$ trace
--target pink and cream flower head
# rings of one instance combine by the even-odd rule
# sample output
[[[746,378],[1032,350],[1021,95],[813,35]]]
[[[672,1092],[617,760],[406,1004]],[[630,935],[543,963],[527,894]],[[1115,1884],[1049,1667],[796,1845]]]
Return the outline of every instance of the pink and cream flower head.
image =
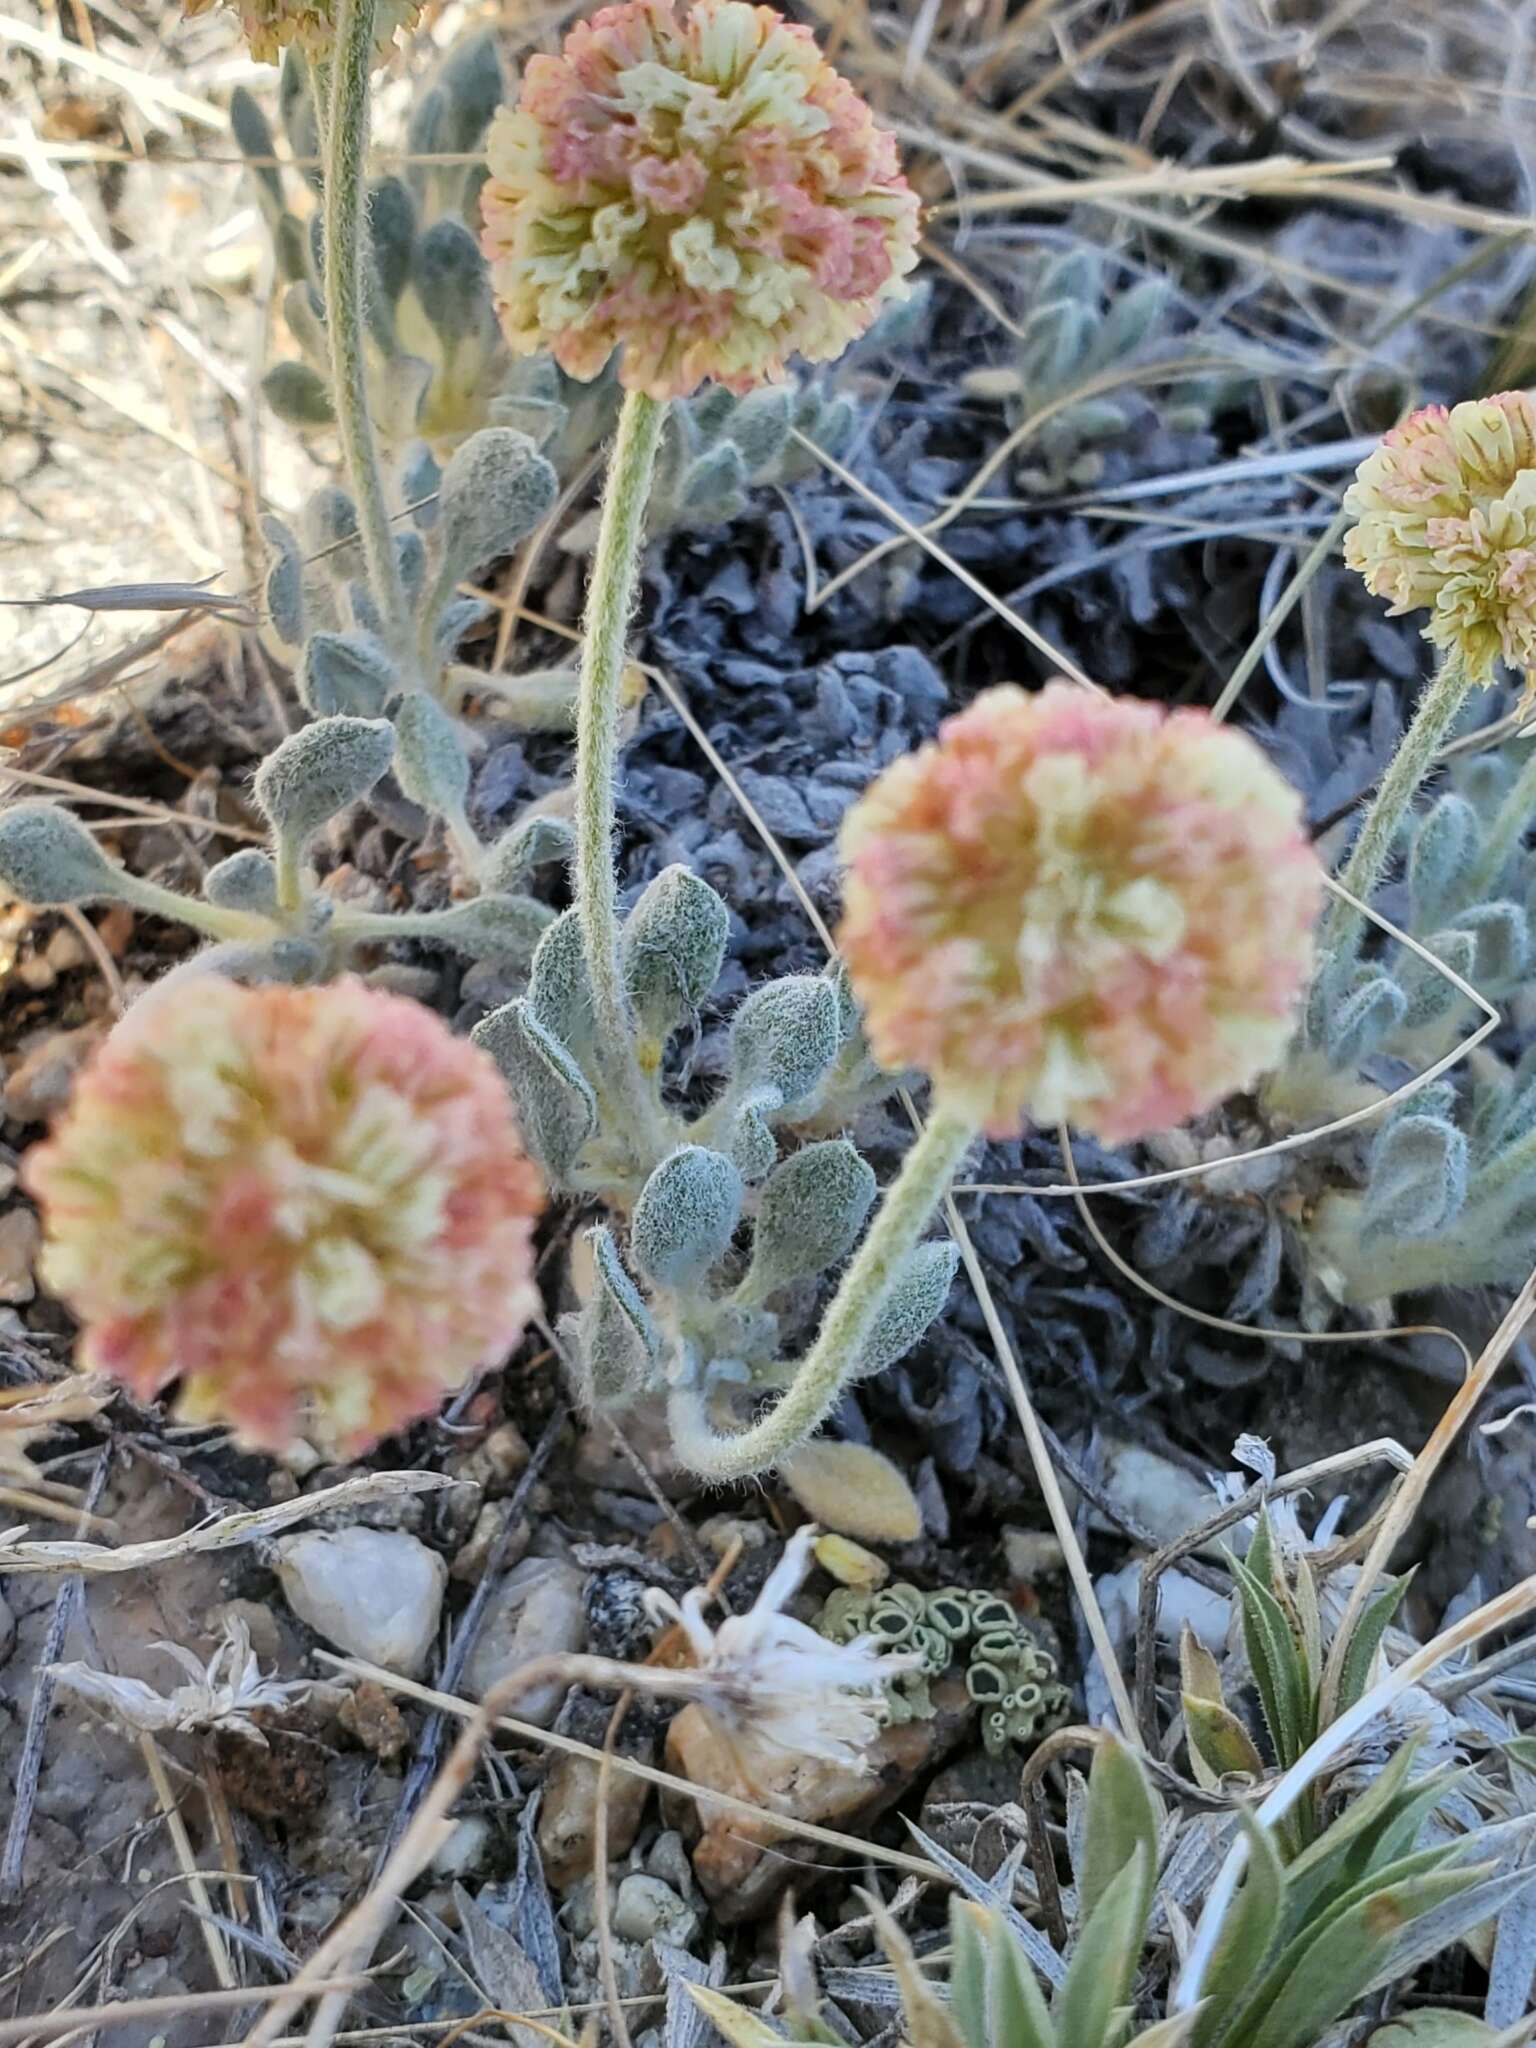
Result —
[[[242,30],[251,53],[260,62],[277,63],[284,48],[295,44],[310,61],[327,61],[334,49],[339,0],[223,0],[226,6],[240,15]],[[421,0],[378,0],[374,28],[375,59],[381,63],[389,54],[398,31],[412,29],[420,18]],[[216,0],[182,0],[185,15],[194,16],[209,12]]]
[[[41,1204],[47,1232],[42,1275],[83,1320],[82,1364],[111,1373],[148,1400],[179,1379],[182,1420],[228,1423],[245,1444],[279,1450],[301,1435],[348,1456],[436,1409],[447,1394],[506,1356],[537,1306],[531,1239],[542,1186],[521,1148],[501,1078],[490,1059],[417,1003],[346,981],[319,988],[244,987],[212,976],[136,1005],[93,1059],[55,1133],[27,1156],[25,1183]]]
[[[1361,466],[1344,502],[1358,523],[1345,535],[1345,557],[1373,593],[1390,599],[1392,614],[1429,609],[1425,638],[1461,660],[1468,681],[1489,684],[1501,660],[1523,676],[1528,692],[1536,690],[1536,399],[1517,390],[1447,408],[1426,406],[1390,432]]]
[[[503,327],[515,352],[547,349],[570,375],[590,380],[618,348],[620,382],[657,398],[684,397],[710,378],[739,393],[781,375],[788,356],[830,360],[866,329],[915,263],[919,203],[899,171],[895,143],[851,86],[821,57],[809,30],[747,0],[625,0],[572,29],[560,54],[528,61],[518,108],[501,110],[490,132],[483,238]]]
[[[889,1068],[917,1067],[932,1078],[936,1094],[997,1137],[1016,1134],[1022,1122],[1071,1124],[1115,1144],[1183,1123],[1254,1080],[1283,1053],[1309,972],[1322,873],[1303,830],[1298,797],[1250,740],[1198,712],[1101,697],[1060,680],[1033,695],[1011,685],[988,690],[943,727],[937,741],[888,767],[847,815],[840,844],[848,867],[840,944],[876,1057]]]

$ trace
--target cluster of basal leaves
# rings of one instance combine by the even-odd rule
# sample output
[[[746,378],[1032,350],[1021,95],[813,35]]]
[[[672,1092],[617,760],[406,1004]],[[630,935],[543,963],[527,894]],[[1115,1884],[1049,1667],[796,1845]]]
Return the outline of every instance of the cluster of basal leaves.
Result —
[[[970,372],[963,381],[967,396],[1003,404],[1010,427],[1024,431],[1015,481],[1029,495],[1051,495],[1090,488],[1103,481],[1110,456],[1154,428],[1172,436],[1201,435],[1242,385],[1228,366],[1181,323],[1176,288],[1168,277],[1139,275],[1127,261],[1087,242],[1029,252],[1017,262],[1013,297],[1022,310],[1008,361]]]
[[[539,940],[526,993],[485,1017],[471,1035],[495,1057],[514,1097],[525,1139],[556,1192],[599,1196],[629,1222],[627,1256],[606,1223],[588,1232],[584,1304],[562,1329],[584,1398],[611,1409],[678,1388],[774,1390],[793,1368],[784,1355],[782,1312],[853,1249],[876,1197],[875,1175],[852,1142],[837,1133],[900,1084],[876,1068],[865,1046],[856,1007],[840,972],[791,975],[757,986],[739,1003],[729,1030],[729,1068],[715,1097],[701,1110],[681,1106],[688,1044],[724,961],[730,921],[725,901],[689,869],[673,865],[648,884],[624,921],[621,954],[647,1099],[641,1120],[606,1096],[576,913],[564,912]],[[879,1373],[913,1346],[945,1303],[958,1254],[947,1240],[918,1246],[867,1341],[860,1376]],[[801,1141],[781,1159],[784,1138]]]
[[[884,1716],[889,1726],[932,1717],[936,1710],[930,1685],[949,1671],[962,1669],[967,1693],[980,1710],[983,1742],[990,1755],[1003,1755],[1011,1742],[1028,1742],[1065,1718],[1071,1695],[1057,1680],[1057,1662],[1022,1623],[1007,1599],[995,1593],[952,1586],[929,1593],[907,1582],[897,1582],[871,1593],[844,1586],[828,1598],[813,1626],[836,1643],[871,1635],[891,1649],[921,1658],[920,1665],[890,1682]]]
[[[991,1878],[982,1878],[926,1835],[918,1843],[958,1887],[951,1911],[947,1995],[920,1969],[904,1935],[877,1909],[881,1937],[897,1981],[909,2048],[1307,2048],[1360,2037],[1358,2023],[1336,2035],[1334,2024],[1386,1987],[1401,1988],[1423,1964],[1499,1919],[1536,1876],[1525,1864],[1536,1816],[1489,1772],[1431,1763],[1413,1734],[1383,1764],[1338,1771],[1273,1828],[1259,1825],[1236,1796],[1271,1764],[1293,1763],[1318,1733],[1328,1622],[1308,1563],[1285,1559],[1262,1519],[1235,1584],[1246,1659],[1242,1690],[1256,1692],[1270,1751],[1267,1758],[1224,1692],[1216,1661],[1186,1635],[1181,1706],[1191,1770],[1213,1804],[1164,1807],[1136,1753],[1114,1735],[1100,1735],[1087,1782],[1069,1772],[1065,1836],[1070,1875],[1056,1877],[1064,1942],[1053,1939],[1016,1902],[1039,1909],[1042,1900],[1022,1842]],[[732,2048],[841,2043],[849,2034],[827,2014],[803,1949],[804,1930],[786,1941],[781,2000],[773,2022],[714,1991],[693,1994]],[[1423,2008],[1374,2039],[1384,2048],[1513,2048],[1528,2039],[1528,2022],[1506,2029],[1455,2011]],[[1239,1838],[1247,1845],[1247,1873],[1225,1917],[1195,2003],[1183,2011],[1174,1986],[1216,1871]],[[1372,1599],[1339,1656],[1335,1716],[1361,1697],[1403,1586],[1393,1582]],[[842,1972],[827,1992],[858,1999],[857,1976]],[[1511,1779],[1524,1772],[1524,1757],[1511,1757]]]

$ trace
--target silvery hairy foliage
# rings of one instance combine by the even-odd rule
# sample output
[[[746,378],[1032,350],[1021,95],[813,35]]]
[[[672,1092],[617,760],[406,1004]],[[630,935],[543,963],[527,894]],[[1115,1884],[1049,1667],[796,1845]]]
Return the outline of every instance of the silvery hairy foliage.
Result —
[[[472,1036],[495,1057],[512,1093],[526,1139],[555,1192],[599,1198],[628,1223],[623,1242],[607,1223],[588,1232],[589,1270],[583,1304],[562,1329],[580,1393],[587,1404],[619,1407],[682,1387],[772,1392],[792,1369],[783,1351],[785,1304],[842,1263],[861,1235],[876,1195],[875,1176],[850,1140],[837,1132],[899,1084],[871,1061],[849,991],[839,973],[793,975],[758,986],[740,1002],[729,1030],[729,1068],[713,1101],[697,1113],[676,1106],[677,1075],[667,1056],[681,1054],[724,961],[730,919],[723,899],[688,869],[674,865],[655,877],[632,907],[623,928],[622,960],[648,1098],[642,1122],[616,1102],[591,1025],[592,1005],[575,912],[553,922],[533,956],[528,993],[485,1017]],[[866,1344],[860,1375],[879,1372],[914,1346],[943,1306],[955,1269],[955,1247],[947,1242],[919,1245]],[[785,1138],[803,1140],[781,1158]]]

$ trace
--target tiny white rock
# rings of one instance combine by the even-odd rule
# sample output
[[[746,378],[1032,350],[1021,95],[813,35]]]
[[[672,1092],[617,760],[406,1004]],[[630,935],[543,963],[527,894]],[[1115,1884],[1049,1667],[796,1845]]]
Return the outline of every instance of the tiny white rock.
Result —
[[[407,1532],[355,1526],[333,1531],[306,1531],[277,1539],[277,1574],[292,1611],[341,1650],[409,1677],[419,1676],[424,1669],[437,1631],[448,1571],[441,1557]]]
[[[699,1916],[668,1884],[653,1876],[632,1873],[620,1882],[612,1918],[613,1931],[622,1939],[640,1943],[656,1937],[678,1947],[686,1947],[699,1929]]]
[[[499,1680],[536,1657],[580,1652],[585,1647],[587,1628],[583,1599],[585,1576],[580,1569],[560,1559],[529,1557],[515,1566],[493,1592],[463,1675],[464,1690],[473,1698],[481,1698]],[[506,1709],[514,1717],[545,1728],[553,1723],[568,1687],[556,1682],[538,1687]]]

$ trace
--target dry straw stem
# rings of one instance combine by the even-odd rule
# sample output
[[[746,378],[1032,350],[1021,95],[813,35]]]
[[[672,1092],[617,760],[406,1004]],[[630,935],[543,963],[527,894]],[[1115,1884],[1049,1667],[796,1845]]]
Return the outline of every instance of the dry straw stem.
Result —
[[[85,2033],[140,2020],[183,2018],[191,2011],[212,2013],[245,2007],[281,1997],[287,1987],[254,1985],[202,1993],[179,1993],[81,2006],[63,2006],[50,2013],[17,2015],[0,2019],[0,2045],[50,2039],[69,2032]],[[331,1979],[324,1988],[349,1991],[363,1987],[369,1980],[364,1976]],[[380,2035],[398,2036],[402,2029],[379,2029]]]
[[[161,1565],[193,1555],[215,1552],[262,1539],[317,1515],[446,1488],[463,1483],[431,1471],[369,1473],[264,1509],[240,1512],[198,1525],[178,1535],[114,1548],[83,1542],[19,1542],[0,1539],[0,1573],[82,1572],[88,1575],[113,1574]]]
[[[1325,167],[1290,156],[1274,156],[1241,166],[1210,166],[1192,170],[1163,159],[1144,171],[1067,181],[1048,179],[1002,191],[971,193],[929,208],[929,219],[1040,207],[1058,208],[1082,203],[1147,195],[1192,205],[1208,200],[1220,202],[1257,197],[1313,196],[1333,190],[1340,181],[1360,173],[1392,170],[1396,161],[1391,155],[1376,155]],[[1377,205],[1404,198],[1387,187],[1351,187],[1351,197]],[[1456,212],[1478,214],[1478,226],[1486,230],[1491,222],[1506,228],[1506,217],[1486,214],[1482,209],[1458,208]]]

